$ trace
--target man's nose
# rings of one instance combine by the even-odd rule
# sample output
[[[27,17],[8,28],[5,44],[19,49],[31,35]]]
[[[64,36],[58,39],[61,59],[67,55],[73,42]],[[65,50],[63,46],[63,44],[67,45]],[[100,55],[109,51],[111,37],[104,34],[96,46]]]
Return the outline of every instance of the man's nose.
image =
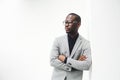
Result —
[[[67,23],[66,22],[65,27],[68,27],[70,25]]]

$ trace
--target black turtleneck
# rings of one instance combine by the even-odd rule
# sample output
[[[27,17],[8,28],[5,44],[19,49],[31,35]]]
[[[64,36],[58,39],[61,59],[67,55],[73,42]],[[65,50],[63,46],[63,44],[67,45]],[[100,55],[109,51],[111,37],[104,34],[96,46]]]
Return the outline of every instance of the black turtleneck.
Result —
[[[77,34],[73,37],[71,37],[68,33],[68,39],[69,49],[70,55],[71,53],[73,48],[77,39],[79,35],[80,34]]]
[[[69,49],[70,55],[71,53],[73,48],[77,39],[79,35],[80,34],[77,34],[73,37],[71,37],[68,33],[68,39]],[[67,56],[64,61],[65,64],[67,61]]]

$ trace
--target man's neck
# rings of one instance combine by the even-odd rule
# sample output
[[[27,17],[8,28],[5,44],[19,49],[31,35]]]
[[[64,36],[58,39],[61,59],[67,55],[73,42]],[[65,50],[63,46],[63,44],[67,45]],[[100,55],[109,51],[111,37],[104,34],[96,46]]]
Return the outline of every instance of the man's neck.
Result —
[[[73,34],[68,33],[68,35],[72,38],[74,38],[77,34],[78,36],[78,32]]]

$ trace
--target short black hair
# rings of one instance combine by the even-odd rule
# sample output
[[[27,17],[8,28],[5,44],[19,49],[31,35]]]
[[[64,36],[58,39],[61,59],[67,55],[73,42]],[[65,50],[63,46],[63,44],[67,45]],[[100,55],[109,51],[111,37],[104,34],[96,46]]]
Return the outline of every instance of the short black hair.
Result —
[[[76,21],[81,23],[81,18],[78,14],[74,13],[70,13],[67,15],[72,15],[76,16]]]

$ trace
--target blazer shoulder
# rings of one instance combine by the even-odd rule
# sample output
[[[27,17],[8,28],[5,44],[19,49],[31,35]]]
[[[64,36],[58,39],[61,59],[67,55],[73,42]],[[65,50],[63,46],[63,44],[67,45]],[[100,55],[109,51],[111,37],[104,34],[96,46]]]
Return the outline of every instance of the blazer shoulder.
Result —
[[[67,35],[64,35],[57,37],[54,39],[54,43],[60,45],[65,43],[67,39]]]
[[[87,45],[85,44],[90,44],[90,41],[83,37],[84,36],[79,35],[80,38],[82,42],[82,44]]]
[[[89,42],[89,40],[88,40],[82,36],[80,34],[79,36],[82,41],[86,41]]]
[[[66,38],[67,36],[68,35],[64,35],[54,38],[59,41],[60,41]]]

